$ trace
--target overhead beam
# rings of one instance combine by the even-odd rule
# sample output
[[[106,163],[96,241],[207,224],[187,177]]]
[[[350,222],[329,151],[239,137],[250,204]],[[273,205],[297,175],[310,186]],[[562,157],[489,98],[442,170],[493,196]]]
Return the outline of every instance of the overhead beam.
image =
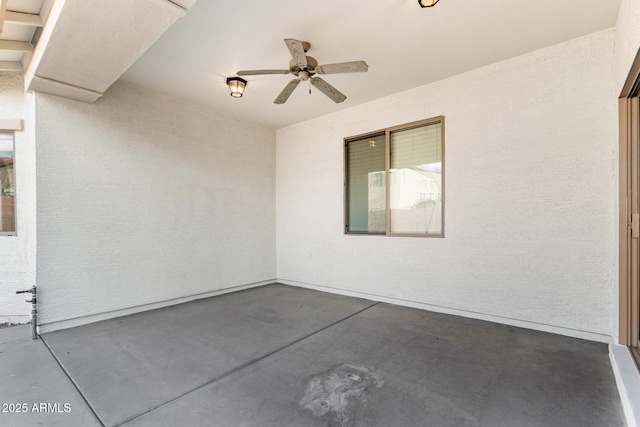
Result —
[[[26,42],[18,41],[0,40],[0,51],[24,52],[31,53],[34,49],[30,43]]]
[[[22,65],[23,71],[27,69],[30,62],[33,56],[33,53],[28,52],[24,52],[26,53],[23,53],[22,60],[20,61]]]
[[[7,10],[5,14],[5,22],[27,26],[38,27],[42,27],[43,23],[40,15],[36,14],[31,14]]]
[[[2,33],[5,17],[7,5],[7,0],[0,0],[0,34]]]
[[[39,92],[51,94],[66,98],[89,103],[93,103],[104,94],[65,83],[37,76],[34,76],[30,83],[29,90]]]
[[[175,22],[186,14],[187,8],[197,0],[55,0],[47,17],[43,17],[44,25],[25,73],[24,80],[26,90],[52,94],[84,102],[94,102]],[[101,19],[88,19],[88,13]],[[113,39],[113,43],[105,43],[104,39]]]
[[[22,63],[18,61],[0,61],[0,71],[16,71],[20,72],[24,70]]]

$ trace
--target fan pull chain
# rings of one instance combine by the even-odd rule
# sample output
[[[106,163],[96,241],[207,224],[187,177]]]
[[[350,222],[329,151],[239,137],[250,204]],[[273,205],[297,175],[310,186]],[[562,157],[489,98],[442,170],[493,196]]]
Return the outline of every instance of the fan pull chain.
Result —
[[[309,78],[309,93],[311,96],[311,81]]]

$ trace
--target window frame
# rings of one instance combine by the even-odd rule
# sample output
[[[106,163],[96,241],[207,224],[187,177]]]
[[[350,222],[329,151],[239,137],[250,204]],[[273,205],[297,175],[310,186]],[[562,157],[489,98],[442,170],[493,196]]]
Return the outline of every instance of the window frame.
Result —
[[[343,159],[344,173],[343,171],[344,183],[344,197],[343,201],[344,211],[344,234],[353,235],[370,235],[385,236],[387,232],[372,232],[350,231],[348,230],[349,218],[349,207],[348,176],[348,143],[367,138],[372,138],[385,135],[385,188],[387,187],[386,180],[387,180],[386,167],[386,148],[387,142],[385,133],[386,129],[380,129],[380,130],[352,136],[344,139]],[[386,196],[385,194],[385,204],[386,202]],[[386,205],[385,207],[385,213],[386,211]]]
[[[12,139],[13,157],[13,181],[16,188],[14,197],[13,198],[14,229],[13,231],[0,231],[0,237],[16,237],[18,234],[17,206],[17,192],[18,194],[17,187],[18,187],[16,179],[17,175],[16,170],[16,136],[14,130],[0,129],[0,133],[3,134],[11,135]]]
[[[357,135],[351,136],[344,138],[343,158],[344,196],[343,200],[344,216],[343,230],[345,235],[363,235],[397,237],[410,237],[441,238],[445,238],[445,116],[441,115],[426,119],[407,123]],[[411,129],[435,123],[440,123],[441,129],[441,139],[440,144],[442,160],[441,161],[441,209],[442,213],[441,230],[439,233],[399,233],[391,231],[390,185],[390,175],[391,149],[390,138],[392,132]],[[385,135],[385,199],[386,227],[385,232],[371,232],[349,231],[349,197],[348,180],[349,176],[348,165],[348,144],[360,140],[367,138],[380,136]]]

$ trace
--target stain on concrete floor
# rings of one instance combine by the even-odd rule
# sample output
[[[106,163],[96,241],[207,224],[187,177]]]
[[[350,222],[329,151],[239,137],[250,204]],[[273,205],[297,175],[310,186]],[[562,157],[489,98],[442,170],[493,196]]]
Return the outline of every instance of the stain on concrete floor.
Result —
[[[348,427],[354,424],[357,412],[360,412],[365,405],[370,395],[375,389],[383,386],[384,381],[380,375],[367,368],[344,364],[332,368],[322,373],[315,375],[308,381],[304,396],[300,402],[301,407],[311,411],[316,417],[326,420],[328,427]]]

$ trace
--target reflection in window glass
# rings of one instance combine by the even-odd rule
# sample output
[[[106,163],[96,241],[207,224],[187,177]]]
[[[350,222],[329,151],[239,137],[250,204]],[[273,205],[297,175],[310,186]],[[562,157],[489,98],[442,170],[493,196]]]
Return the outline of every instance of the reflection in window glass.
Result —
[[[389,195],[390,207],[390,232],[396,234],[442,234],[442,130],[441,121],[412,128],[399,130],[390,132],[390,191]]]
[[[0,232],[9,233],[15,232],[15,190],[14,167],[14,149],[13,134],[0,133]]]
[[[386,229],[385,148],[385,135],[381,134],[347,142],[346,150],[347,174],[347,203],[348,207],[347,216],[347,231],[355,233],[384,233]]]

